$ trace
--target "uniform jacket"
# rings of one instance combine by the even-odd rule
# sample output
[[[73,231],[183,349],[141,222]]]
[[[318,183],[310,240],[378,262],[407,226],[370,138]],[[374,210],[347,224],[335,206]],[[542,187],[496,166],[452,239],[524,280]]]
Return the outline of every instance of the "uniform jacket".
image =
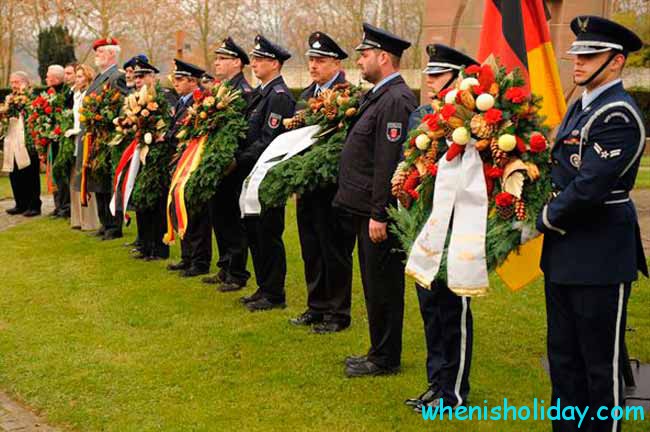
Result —
[[[390,192],[391,188],[390,180],[400,159],[402,145],[406,138],[409,116],[417,106],[416,98],[400,75],[386,83],[375,92],[369,91],[362,99],[355,122],[350,127],[341,154],[338,190],[333,204],[355,214],[370,217],[375,220],[383,222],[388,221],[387,207],[396,203]]]
[[[247,104],[250,103],[251,98],[253,94],[253,90],[246,79],[243,73],[241,72],[232,78],[229,82],[233,88],[241,90],[242,97],[243,97]]]
[[[555,193],[538,218],[537,227],[545,236],[541,265],[547,279],[555,283],[587,285],[607,285],[636,280],[638,269],[647,274],[646,262],[642,246],[635,207],[629,196],[629,191],[633,188],[645,142],[645,133],[640,110],[620,83],[606,90],[585,108],[580,99],[571,106],[559,130],[552,152],[552,164],[551,176]]]
[[[295,108],[295,100],[281,76],[279,76],[267,84],[263,90],[259,86],[254,92],[247,110],[246,118],[249,126],[245,142],[236,153],[236,158],[239,174],[244,177],[249,173],[263,152],[273,139],[285,131],[282,120],[293,116]]]
[[[305,102],[314,97],[314,93],[316,89],[317,84],[313,81],[308,87],[304,89],[300,96],[300,100],[305,101]],[[332,83],[331,88],[338,84],[343,84],[347,82],[344,71],[340,71],[337,77]]]

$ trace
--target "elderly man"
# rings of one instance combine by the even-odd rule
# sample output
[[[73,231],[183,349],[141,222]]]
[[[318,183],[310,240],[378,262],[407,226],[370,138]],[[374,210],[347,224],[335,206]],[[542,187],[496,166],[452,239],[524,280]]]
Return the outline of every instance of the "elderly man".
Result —
[[[105,38],[94,42],[93,47],[95,54],[95,63],[101,72],[94,80],[87,90],[87,94],[99,93],[106,84],[116,89],[123,94],[127,93],[127,89],[124,74],[118,69],[117,64],[121,49],[117,40],[113,38]],[[96,234],[104,240],[109,240],[122,237],[122,219],[121,210],[112,217],[109,207],[111,196],[111,177],[96,181],[89,177],[87,188],[88,192],[95,192],[101,226]],[[80,176],[76,176],[74,183],[75,190],[80,190]]]
[[[53,217],[60,217],[65,218],[70,217],[70,195],[68,182],[68,178],[54,178],[55,188],[53,194],[55,208],[49,215]],[[55,64],[49,66],[46,75],[46,84],[48,88],[53,90],[62,97],[66,98],[67,89],[64,82],[65,74],[65,69],[61,65]],[[58,140],[51,140],[51,162],[48,157],[48,164],[55,160],[58,154],[60,144]]]
[[[297,317],[290,320],[291,324],[301,326],[312,326],[315,333],[331,333],[346,329],[350,324],[351,291],[352,281],[352,256],[355,240],[354,236],[343,230],[340,224],[339,211],[331,205],[337,189],[336,184],[325,184],[313,191],[302,194],[297,201],[297,219],[307,290],[307,310]],[[345,75],[340,62],[349,56],[336,42],[325,33],[318,31],[311,34],[308,41],[309,47],[307,52],[309,72],[313,81],[301,94],[300,99],[305,102],[338,84],[346,83]]]
[[[10,215],[22,214],[27,217],[33,217],[41,214],[39,163],[38,155],[33,146],[31,150],[26,147],[23,140],[18,135],[23,134],[25,139],[24,118],[21,124],[19,119],[10,120],[10,128],[5,139],[4,152],[3,171],[9,172],[10,182],[16,206],[7,210]],[[25,94],[29,91],[30,81],[27,74],[21,71],[16,71],[10,75],[11,94],[7,97],[14,97],[18,95]],[[11,131],[15,128],[15,132]]]

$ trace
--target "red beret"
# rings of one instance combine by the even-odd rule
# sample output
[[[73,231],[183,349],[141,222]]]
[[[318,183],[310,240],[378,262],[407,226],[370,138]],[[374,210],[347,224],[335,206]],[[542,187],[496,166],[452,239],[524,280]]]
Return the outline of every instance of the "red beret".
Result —
[[[93,50],[95,50],[100,47],[105,46],[119,46],[119,43],[117,39],[109,37],[105,38],[96,40],[93,44]]]

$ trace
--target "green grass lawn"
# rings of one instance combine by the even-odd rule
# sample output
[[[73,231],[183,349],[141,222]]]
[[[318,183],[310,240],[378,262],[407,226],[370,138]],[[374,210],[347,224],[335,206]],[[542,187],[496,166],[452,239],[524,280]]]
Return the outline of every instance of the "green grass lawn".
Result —
[[[324,336],[311,334],[305,329],[293,328],[286,321],[305,309],[305,291],[293,204],[287,210],[286,240],[289,271],[287,278],[288,309],[251,315],[237,303],[241,293],[220,294],[198,280],[185,280],[164,270],[166,263],[145,263],[130,259],[122,240],[102,242],[69,228],[63,220],[39,219],[0,233],[0,260],[4,282],[0,292],[0,388],[42,413],[49,422],[65,430],[94,431],[348,430],[525,431],[550,431],[548,422],[426,422],[403,405],[403,399],[417,395],[425,386],[423,330],[413,286],[409,284],[406,296],[402,373],[398,376],[351,380],[344,378],[342,360],[346,355],[363,353],[368,345],[368,331],[357,265],[355,269],[352,328],[342,333]],[[532,404],[534,398],[549,400],[550,382],[540,363],[545,353],[545,312],[541,281],[515,294],[494,278],[489,296],[473,301],[475,338],[471,377],[470,403],[495,405],[507,398],[510,405]],[[637,329],[627,337],[631,356],[650,362],[650,289],[644,280],[631,297],[628,325]],[[648,431],[649,420],[624,425],[626,431]],[[134,229],[130,227],[125,240],[133,239]],[[253,291],[252,280],[244,293]]]

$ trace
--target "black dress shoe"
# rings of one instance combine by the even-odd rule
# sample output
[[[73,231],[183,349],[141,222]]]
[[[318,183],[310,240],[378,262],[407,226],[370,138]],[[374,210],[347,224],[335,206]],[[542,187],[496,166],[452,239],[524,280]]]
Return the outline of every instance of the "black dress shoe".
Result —
[[[344,330],[348,328],[351,324],[335,321],[325,321],[314,325],[311,332],[318,334],[325,334],[339,332]]]
[[[306,311],[297,317],[289,320],[290,323],[297,326],[310,326],[310,325],[322,323],[324,318],[323,314],[310,311]]]
[[[227,281],[227,276],[224,270],[219,270],[219,272],[214,275],[208,277],[202,278],[202,282],[206,283],[207,284],[217,284],[222,283]]]
[[[132,258],[142,260],[146,260],[148,257],[148,255],[141,252],[137,252],[137,253],[130,254]]]
[[[264,311],[274,309],[282,309],[286,308],[286,302],[274,303],[263,297],[260,299],[246,303],[246,308],[251,312]]]
[[[262,295],[260,290],[258,289],[252,294],[248,296],[241,297],[239,300],[240,303],[245,304],[256,301],[262,298]]]
[[[367,355],[362,355],[364,356],[349,356],[345,358],[344,362],[346,366],[354,365],[355,364],[362,363],[367,361]]]
[[[195,267],[192,266],[180,273],[181,278],[182,277],[193,277],[201,275],[208,274],[208,270],[206,269],[202,269]]]
[[[41,215],[41,211],[39,210],[28,210],[21,214],[25,217],[33,217]]]
[[[399,367],[388,368],[382,367],[368,360],[352,364],[346,366],[345,372],[346,376],[350,378],[357,377],[374,376],[391,375],[395,374],[399,372]]]
[[[48,214],[49,217],[53,217],[54,218],[59,217],[59,210],[57,209],[55,209],[49,213]]]
[[[435,387],[430,387],[416,398],[410,398],[405,400],[405,405],[416,408],[414,407],[430,402],[441,397],[441,392],[439,388]]]
[[[183,261],[181,261],[177,263],[172,263],[167,266],[167,270],[172,271],[176,271],[185,270],[189,268],[189,264]]]
[[[106,231],[102,237],[102,240],[107,241],[116,239],[124,237],[123,236],[122,232],[116,231]]]
[[[144,258],[144,261],[155,261],[166,260],[167,258],[156,255],[149,255]]]
[[[235,282],[222,282],[217,288],[218,291],[223,292],[231,292],[238,291],[244,288],[244,287],[245,286]]]
[[[14,207],[13,208],[7,209],[6,212],[7,214],[12,215],[16,215],[24,213],[27,210]]]
[[[423,409],[429,407],[434,408],[438,408],[441,404],[445,407],[450,407],[452,411],[454,411],[461,406],[466,406],[466,400],[460,405],[453,401],[444,399],[441,392],[440,392],[431,400],[427,402],[422,402],[413,407],[413,410],[418,413],[422,413]]]

